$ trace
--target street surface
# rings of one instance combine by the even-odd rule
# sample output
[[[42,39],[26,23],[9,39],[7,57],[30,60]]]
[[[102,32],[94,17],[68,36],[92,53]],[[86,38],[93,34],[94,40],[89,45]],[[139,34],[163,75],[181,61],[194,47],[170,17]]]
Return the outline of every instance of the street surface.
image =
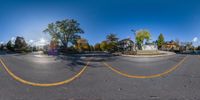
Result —
[[[76,55],[60,56],[54,57],[45,55],[33,54],[22,55],[18,54],[10,54],[0,53],[0,58],[4,64],[0,63],[0,100],[200,100],[200,58],[196,55],[183,55],[179,54],[170,56],[163,57],[149,58],[137,58],[117,56],[113,56],[108,54],[102,53],[86,54]],[[122,73],[127,74],[122,75],[112,70],[111,67]],[[81,74],[68,82],[68,80],[78,74],[79,73]],[[18,80],[9,74],[13,74],[19,78]],[[133,76],[137,76],[134,78],[128,77],[126,75]],[[58,84],[53,84],[56,85],[51,87],[52,83],[60,83]],[[159,75],[155,77],[147,77],[153,75]],[[10,73],[4,68],[7,67],[11,73]],[[42,84],[47,84],[43,87]],[[82,68],[86,68],[84,71]],[[67,80],[67,82],[61,82]],[[27,82],[22,82],[24,80]],[[82,73],[79,72],[83,71]],[[139,77],[144,76],[146,77]]]

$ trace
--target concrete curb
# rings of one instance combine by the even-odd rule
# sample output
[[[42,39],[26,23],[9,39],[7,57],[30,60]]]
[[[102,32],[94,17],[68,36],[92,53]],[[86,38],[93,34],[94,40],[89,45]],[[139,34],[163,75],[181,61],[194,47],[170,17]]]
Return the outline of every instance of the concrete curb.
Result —
[[[120,56],[130,57],[139,58],[151,58],[158,57],[162,57],[169,56],[177,54],[176,53],[164,51],[158,51],[161,53],[165,53],[162,55],[127,55],[121,54]]]

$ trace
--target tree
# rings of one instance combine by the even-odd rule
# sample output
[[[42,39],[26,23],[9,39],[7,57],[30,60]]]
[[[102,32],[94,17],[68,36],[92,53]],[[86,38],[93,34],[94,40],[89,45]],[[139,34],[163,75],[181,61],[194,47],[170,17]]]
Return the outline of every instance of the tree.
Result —
[[[117,50],[117,42],[111,42],[107,43],[107,49],[106,47],[107,51],[112,52],[118,51]]]
[[[61,41],[65,48],[69,48],[68,47],[69,42],[74,43],[75,40],[76,42],[78,35],[78,34],[83,33],[85,32],[80,28],[80,25],[76,20],[72,19],[64,19],[66,20],[57,21],[56,23],[52,23],[48,25],[48,26],[44,31],[45,33],[49,33],[52,37],[53,38],[54,38]]]
[[[101,51],[100,44],[98,43],[96,43],[94,47],[94,50],[97,51]]]
[[[186,48],[189,50],[193,50],[193,46],[192,42],[186,42]]]
[[[106,41],[102,41],[100,45],[100,49],[103,51],[107,51],[107,49],[108,45]]]
[[[74,35],[71,40],[70,42],[74,45],[76,46],[78,43],[77,42],[80,38],[81,40],[81,36],[77,35]]]
[[[177,37],[175,40],[175,42],[177,47],[181,46],[180,45],[180,41]]]
[[[197,50],[200,50],[200,46],[199,47],[198,45]]]
[[[148,30],[142,29],[137,31],[136,32],[136,38],[135,36],[137,44],[139,49],[143,48],[140,46],[143,44],[144,40],[149,41],[151,36],[150,32]]]
[[[78,51],[82,52],[83,51],[89,51],[90,49],[90,47],[87,40],[82,38],[77,41],[77,46],[75,47],[79,50]]]
[[[2,44],[0,44],[0,50],[3,50],[4,49],[4,45]]]
[[[162,33],[161,33],[158,38],[157,43],[158,48],[160,49],[164,43],[164,37]]]
[[[57,43],[59,42],[55,40],[51,40],[49,47],[52,49],[56,49],[57,48],[59,43]]]
[[[117,35],[112,33],[106,36],[107,40],[107,51],[112,52],[117,51],[117,46],[118,38],[115,36]]]
[[[58,21],[57,20],[56,24],[59,28],[61,34],[60,37],[62,38],[60,38],[62,42],[66,48],[68,47],[68,43],[72,41],[74,39],[73,37],[79,33],[84,33],[84,32],[80,27],[80,25],[76,20],[72,19],[64,19],[66,20]]]
[[[90,51],[94,51],[94,46],[92,45],[90,45]]]
[[[50,23],[50,25],[49,23],[47,27],[43,32],[47,33],[51,36],[52,40],[57,40],[61,38],[61,32],[60,34],[59,29],[55,23]]]
[[[112,42],[117,42],[118,40],[119,39],[115,36],[117,35],[112,33],[106,36],[107,40],[107,41]]]
[[[14,51],[14,46],[11,41],[12,40],[8,41],[7,46],[6,44],[7,50]]]
[[[27,49],[27,44],[23,37],[20,37],[18,36],[15,41],[15,46],[14,44],[15,49],[24,51],[25,50]]]

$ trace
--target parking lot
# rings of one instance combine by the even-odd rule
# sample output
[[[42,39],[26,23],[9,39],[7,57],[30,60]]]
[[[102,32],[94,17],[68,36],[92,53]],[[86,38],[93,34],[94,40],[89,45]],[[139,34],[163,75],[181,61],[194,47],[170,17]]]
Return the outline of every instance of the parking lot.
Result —
[[[19,54],[7,54],[1,53],[0,76],[0,99],[3,100],[199,100],[200,98],[199,94],[200,90],[200,59],[198,55],[184,55],[178,54],[164,57],[146,58],[125,57],[119,56],[114,56],[105,53],[97,54],[67,55],[69,56],[56,56],[56,57],[44,55],[32,54],[23,55]]]

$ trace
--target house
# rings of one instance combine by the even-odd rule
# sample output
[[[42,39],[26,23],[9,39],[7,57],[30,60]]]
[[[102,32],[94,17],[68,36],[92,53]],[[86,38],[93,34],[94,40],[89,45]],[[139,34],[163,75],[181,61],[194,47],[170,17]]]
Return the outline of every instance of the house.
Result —
[[[161,50],[171,51],[178,50],[179,50],[179,44],[174,41],[169,41],[167,42],[166,42],[162,45]]]
[[[192,42],[182,42],[180,48],[180,52],[183,53],[189,53],[194,52],[192,51],[196,48],[192,45]]]
[[[125,39],[124,39],[118,42],[118,47],[119,51],[135,51],[135,46],[133,41],[129,38]]]
[[[153,43],[146,43],[143,45],[142,46],[142,50],[158,50],[158,48],[156,44],[157,43],[151,42]]]
[[[47,50],[49,46],[50,42],[42,38],[38,41],[36,41],[34,42],[34,46],[35,46],[37,50]]]

